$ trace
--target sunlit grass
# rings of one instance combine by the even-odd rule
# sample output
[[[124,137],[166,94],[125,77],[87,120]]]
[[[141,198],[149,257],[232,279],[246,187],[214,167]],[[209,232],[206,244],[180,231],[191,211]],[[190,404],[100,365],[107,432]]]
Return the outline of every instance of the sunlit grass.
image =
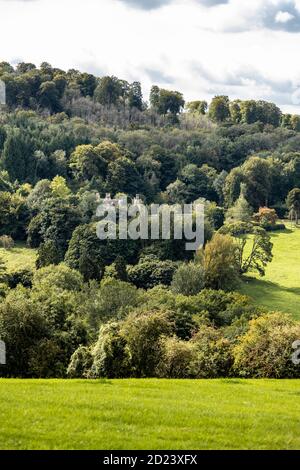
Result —
[[[0,380],[0,449],[7,449],[279,449],[300,449],[299,423],[300,419],[299,380],[198,380],[129,380],[90,381],[38,380]]]
[[[262,278],[258,276],[250,276],[241,288],[241,292],[251,296],[257,304],[265,306],[270,310],[278,310],[292,314],[295,318],[300,319],[300,228],[291,227],[287,222],[287,230],[273,233],[271,235],[274,246],[273,251],[274,256],[273,260],[267,267],[266,272],[266,276]]]
[[[29,248],[23,243],[16,243],[13,249],[7,250],[3,248],[0,248],[0,257],[6,264],[7,271],[11,272],[23,269],[35,269],[35,263],[37,254],[36,250]]]

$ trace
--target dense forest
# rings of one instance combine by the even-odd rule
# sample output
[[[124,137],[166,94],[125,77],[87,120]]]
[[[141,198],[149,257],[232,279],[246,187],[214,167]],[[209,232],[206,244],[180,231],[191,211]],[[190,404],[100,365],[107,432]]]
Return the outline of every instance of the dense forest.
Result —
[[[274,104],[260,100],[231,100],[226,96],[215,96],[210,103],[200,100],[186,103],[182,93],[153,86],[148,102],[144,99],[140,82],[129,83],[114,76],[98,77],[75,70],[63,71],[43,62],[39,68],[29,63],[21,63],[15,68],[3,61],[0,65],[0,78],[6,85],[6,103],[0,111],[0,245],[8,251],[18,242],[37,250],[36,268],[9,270],[0,257],[0,338],[7,346],[8,365],[0,369],[0,375],[11,377],[223,377],[237,375],[245,377],[299,377],[299,369],[290,360],[292,342],[300,338],[300,325],[282,312],[269,312],[254,305],[251,299],[238,293],[238,287],[248,273],[255,272],[262,276],[273,255],[270,232],[284,229],[284,219],[291,218],[297,225],[300,211],[300,116],[285,114]],[[205,206],[205,246],[195,254],[184,250],[184,240],[135,241],[131,240],[99,240],[96,234],[96,208],[107,192],[113,197],[123,194],[133,199],[137,194],[146,203],[184,204],[200,200]]]

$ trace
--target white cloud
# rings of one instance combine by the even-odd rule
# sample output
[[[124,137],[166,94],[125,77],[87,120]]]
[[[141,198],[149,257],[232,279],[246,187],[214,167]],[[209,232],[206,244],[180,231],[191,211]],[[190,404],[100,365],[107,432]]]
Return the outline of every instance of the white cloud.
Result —
[[[174,0],[164,7],[148,10],[129,7],[125,1],[99,0],[0,0],[1,22],[0,36],[1,60],[15,62],[22,60],[39,64],[44,60],[64,69],[76,68],[99,75],[113,74],[131,81],[141,80],[146,96],[153,83],[183,91],[187,100],[201,98],[210,99],[215,93],[227,93],[233,98],[257,98],[273,100],[284,109],[292,109],[300,113],[298,94],[300,86],[300,67],[294,57],[298,57],[300,0],[231,0],[227,3],[216,0],[205,0],[211,4],[205,6],[203,0]]]
[[[294,15],[293,15],[288,12],[279,11],[276,15],[275,20],[276,22],[281,23],[285,23],[289,21],[294,18]]]

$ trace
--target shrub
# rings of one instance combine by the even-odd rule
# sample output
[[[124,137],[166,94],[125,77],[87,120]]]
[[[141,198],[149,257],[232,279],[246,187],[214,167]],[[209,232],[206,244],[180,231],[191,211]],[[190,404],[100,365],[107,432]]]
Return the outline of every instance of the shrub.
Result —
[[[54,339],[43,338],[29,350],[29,357],[28,364],[30,377],[43,378],[53,378],[64,377],[66,372],[66,367],[64,355],[64,351],[61,349],[61,345]]]
[[[291,359],[293,351],[292,346],[293,342],[300,339],[300,326],[288,316],[281,313],[269,313],[251,321],[249,331],[240,338],[240,343],[234,347],[234,369],[240,376],[247,377],[285,378],[300,377],[300,367],[293,364]]]
[[[93,358],[93,362],[91,370],[91,375],[94,377],[122,378],[131,376],[131,356],[126,339],[120,329],[120,323],[108,323],[100,328],[99,338],[92,352]]]
[[[84,346],[80,346],[73,354],[71,357],[67,372],[68,377],[73,378],[88,378],[90,375],[90,370],[92,366],[93,362],[93,357],[90,348]]]
[[[128,280],[138,288],[150,289],[160,284],[165,285],[170,285],[172,281],[173,276],[176,270],[176,265],[171,261],[160,261],[157,257],[152,256],[142,258],[137,266],[132,266],[128,268]]]
[[[87,320],[92,330],[98,334],[100,324],[110,321],[119,320],[123,318],[128,314],[129,310],[135,308],[141,303],[142,293],[134,285],[112,278],[104,278],[100,285],[100,290],[97,282],[85,287],[84,299],[80,307],[80,311]]]
[[[208,220],[212,227],[216,230],[218,230],[223,226],[225,218],[225,212],[224,208],[216,206],[216,204],[214,203],[210,203],[206,209],[206,216]]]
[[[9,250],[14,247],[14,241],[12,237],[7,235],[2,235],[0,238],[0,247],[1,245],[4,249]]]
[[[9,289],[6,283],[4,283],[0,281],[0,301],[2,297],[4,299],[7,294]]]
[[[165,378],[176,378],[180,379],[191,378],[192,376],[191,364],[195,358],[195,353],[196,351],[194,345],[190,342],[180,340],[174,336],[170,338],[164,338],[161,340],[162,356],[157,368],[157,376]]]
[[[49,328],[45,319],[39,311],[35,309],[31,300],[25,295],[21,289],[10,292],[4,301],[0,303],[0,339],[6,343],[7,365],[3,368],[1,368],[0,373],[10,377],[30,377],[32,372],[29,363],[33,348],[36,345],[43,339],[49,335]]]
[[[195,295],[201,291],[204,287],[205,283],[205,274],[203,266],[200,264],[196,264],[191,262],[180,265],[176,272],[175,272],[171,286],[173,292],[177,294],[182,294],[187,296],[191,295]]]
[[[207,287],[215,289],[223,289],[230,290],[236,283],[239,277],[238,254],[238,247],[234,240],[231,236],[216,233],[210,242],[206,246],[204,252],[205,283]]]
[[[51,265],[56,265],[60,263],[63,257],[61,252],[54,241],[52,240],[48,240],[43,243],[41,243],[38,249],[38,256],[36,262],[36,268],[38,269]]]
[[[174,324],[174,332],[179,339],[185,340],[189,340],[197,329],[199,322],[199,316],[196,320],[191,313],[184,311],[180,311],[180,309],[176,309],[174,312],[170,313],[170,319]]]
[[[78,271],[71,269],[63,264],[56,266],[52,265],[45,267],[39,270],[34,273],[33,284],[34,288],[46,288],[56,288],[60,290],[71,291],[78,291],[82,289],[83,285],[83,281],[82,277]]]
[[[275,225],[270,225],[264,226],[264,229],[268,232],[278,231],[285,230],[286,228],[285,224],[277,224]]]
[[[174,330],[174,325],[170,319],[170,312],[160,311],[143,311],[131,313],[124,322],[121,331],[127,341],[131,355],[135,376],[140,377],[152,377],[156,375],[156,370],[161,358],[162,351],[160,339],[164,336],[170,336]]]
[[[199,378],[208,378],[225,377],[230,375],[231,370],[233,363],[233,358],[231,345],[229,340],[223,337],[221,331],[208,326],[207,327],[203,326],[197,334],[191,340],[196,350],[196,356],[191,366],[193,375]]]
[[[234,222],[230,223],[227,223],[217,232],[223,235],[229,235],[237,237],[238,236],[248,234],[252,232],[253,227],[251,223],[243,222]]]
[[[260,207],[258,213],[254,214],[253,218],[255,222],[257,222],[264,228],[268,226],[275,226],[278,219],[277,213],[276,213],[275,209],[271,209],[267,207]]]

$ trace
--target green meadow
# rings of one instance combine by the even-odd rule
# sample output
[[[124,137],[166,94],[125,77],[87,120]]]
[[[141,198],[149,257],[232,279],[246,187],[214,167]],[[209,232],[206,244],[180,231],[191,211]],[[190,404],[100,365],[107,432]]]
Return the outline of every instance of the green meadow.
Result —
[[[265,277],[254,276],[247,278],[246,282],[242,284],[240,291],[245,294],[251,296],[258,305],[262,305],[272,311],[278,310],[292,314],[295,318],[300,320],[300,228],[293,228],[289,222],[286,222],[287,230],[272,233],[273,251],[274,259],[267,267]]]
[[[22,269],[35,269],[35,263],[37,254],[36,250],[29,248],[23,243],[17,242],[12,249],[6,250],[0,247],[0,258],[5,262],[8,272],[16,271]]]
[[[238,380],[234,379],[202,380],[160,380],[156,379],[138,380],[27,380],[1,379],[0,384],[0,449],[152,449],[300,449],[300,403],[299,380]]]

